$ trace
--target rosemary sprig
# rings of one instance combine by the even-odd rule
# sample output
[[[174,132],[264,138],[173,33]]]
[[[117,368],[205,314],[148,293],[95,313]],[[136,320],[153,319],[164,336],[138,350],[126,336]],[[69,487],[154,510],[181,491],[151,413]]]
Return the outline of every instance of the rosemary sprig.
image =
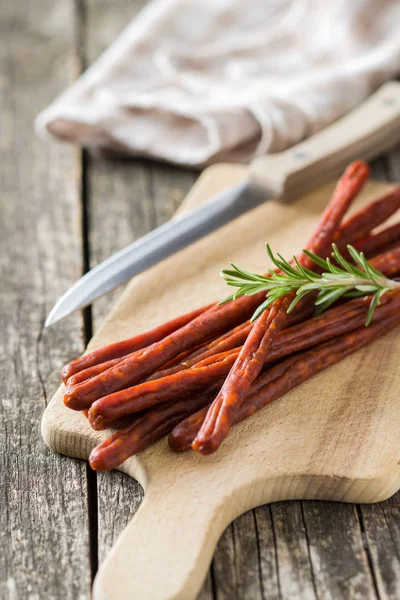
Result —
[[[382,297],[386,292],[396,289],[400,291],[400,282],[389,279],[369,264],[364,255],[351,246],[346,246],[354,264],[345,259],[334,243],[332,255],[334,262],[329,258],[324,259],[306,250],[302,250],[317,265],[324,270],[320,275],[300,265],[297,259],[293,256],[294,264],[290,264],[279,254],[274,254],[267,243],[266,250],[272,262],[282,273],[277,273],[268,268],[269,277],[248,272],[231,263],[232,269],[225,269],[221,271],[221,275],[228,285],[237,288],[236,292],[219,303],[221,304],[244,295],[249,296],[263,291],[267,292],[266,300],[257,308],[251,319],[253,321],[277,299],[287,293],[295,291],[297,295],[287,310],[288,314],[304,296],[313,291],[318,291],[315,303],[318,315],[341,297],[356,297],[368,295],[372,295],[365,325],[369,326],[375,309],[380,303]]]

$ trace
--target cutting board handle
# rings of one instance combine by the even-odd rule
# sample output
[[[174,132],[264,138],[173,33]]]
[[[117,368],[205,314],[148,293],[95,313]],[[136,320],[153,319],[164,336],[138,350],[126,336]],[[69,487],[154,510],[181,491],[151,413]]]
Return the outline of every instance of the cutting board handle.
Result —
[[[199,478],[196,484],[191,486],[191,491],[178,485],[157,486],[157,491],[149,491],[138,511],[121,535],[104,562],[101,566],[94,583],[93,600],[190,600],[196,597],[204,580],[217,542],[222,532],[235,515],[230,515],[223,498],[218,499],[218,491],[214,494],[203,494]]]
[[[313,188],[342,171],[348,163],[357,158],[369,160],[386,151],[400,140],[400,82],[392,81],[385,84],[355,109],[315,135],[283,152],[260,157],[254,160],[250,167],[250,176],[254,182],[284,200],[289,200]]]

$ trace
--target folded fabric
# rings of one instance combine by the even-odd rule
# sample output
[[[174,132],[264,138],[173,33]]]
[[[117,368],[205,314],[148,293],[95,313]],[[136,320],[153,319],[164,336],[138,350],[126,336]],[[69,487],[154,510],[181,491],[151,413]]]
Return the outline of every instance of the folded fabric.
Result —
[[[400,0],[259,0],[155,0],[140,13],[84,75],[38,116],[36,123],[38,134],[55,136],[91,148],[153,157],[177,163],[198,166],[222,160],[246,162],[258,154],[279,151],[318,131],[354,107],[386,80],[400,73]]]

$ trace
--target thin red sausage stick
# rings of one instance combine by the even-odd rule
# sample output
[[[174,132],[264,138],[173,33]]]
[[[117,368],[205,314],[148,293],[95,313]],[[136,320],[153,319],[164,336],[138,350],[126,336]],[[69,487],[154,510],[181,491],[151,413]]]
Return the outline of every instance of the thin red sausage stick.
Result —
[[[228,433],[230,428],[230,414],[244,399],[252,383],[259,373],[268,354],[271,350],[278,334],[286,325],[287,310],[295,294],[289,294],[279,299],[272,304],[269,311],[265,311],[259,318],[249,334],[240,352],[219,393],[210,408],[201,430],[193,443],[193,448],[201,454],[209,454],[215,451]]]
[[[337,241],[341,238],[340,245],[355,242],[363,238],[373,230],[384,222],[396,212],[400,207],[400,186],[397,186],[383,197],[375,201],[370,203],[360,210],[356,212],[353,216],[346,220],[339,228],[336,237]]]
[[[90,367],[79,372],[69,378],[66,383],[67,389],[79,384],[97,375],[106,371],[121,362],[126,358],[131,357],[138,352],[142,352],[140,349],[139,351],[131,353],[121,358],[118,358]],[[178,371],[182,369],[182,365],[180,363],[175,367],[170,367],[167,369],[165,369],[166,374],[171,374]],[[158,371],[154,376],[148,379],[153,379],[161,377],[161,374],[157,376],[157,373],[161,373],[164,371]]]
[[[258,375],[275,340],[278,333],[285,326],[287,319],[287,309],[294,297],[295,293],[290,293],[274,302],[267,315],[265,311],[259,318],[252,329],[236,361],[215,400],[209,410],[206,418],[193,444],[193,448],[201,454],[210,454],[216,450],[228,434],[231,424],[232,413],[244,400],[252,383]],[[361,161],[356,161],[348,167],[338,183],[328,206],[322,215],[313,236],[307,245],[307,249],[318,255],[326,256],[341,221],[352,201],[360,191],[369,176],[369,167]],[[302,252],[298,260],[305,267],[312,268],[315,264]]]
[[[187,364],[201,355],[206,351],[217,346],[218,346],[227,340],[229,340],[234,336],[241,333],[245,330],[247,334],[252,325],[249,320],[248,320],[213,340],[212,341],[191,353],[183,362]]]
[[[147,378],[146,378],[144,382],[153,381],[167,376],[172,375],[186,369],[186,368],[183,363],[180,363],[176,365],[168,368],[155,371],[152,375]]]
[[[237,331],[229,337],[224,338],[220,343],[206,349],[202,352],[191,358],[183,361],[183,365],[187,368],[193,367],[201,361],[212,356],[215,356],[219,354],[242,346],[249,334],[253,326],[253,323],[249,323],[244,327]]]
[[[303,352],[299,356],[290,357],[269,370],[255,381],[246,402],[236,409],[233,416],[233,424],[240,422],[314,375],[338,362],[362,347],[366,345],[400,324],[400,315],[398,312],[366,328],[362,327],[352,332],[333,339],[310,350]],[[187,418],[173,429],[168,440],[170,447],[177,451],[189,450],[200,429],[208,410],[207,406],[196,413]]]
[[[370,170],[367,164],[360,161],[355,161],[349,165],[340,179],[334,191],[330,202],[321,217],[316,227],[315,232],[306,247],[317,255],[321,256],[325,256],[330,253],[331,245],[334,238],[340,238],[341,234],[336,234],[343,216],[347,211],[351,203],[363,187],[369,176]],[[313,266],[313,262],[307,257],[305,257],[301,254],[300,256],[304,261],[304,266]]]
[[[100,374],[117,365],[127,358],[131,358],[140,356],[144,349],[140,349],[127,355],[123,357],[113,359],[93,366],[78,372],[74,375],[69,378],[66,383],[66,388],[67,392],[72,389],[77,385]]]
[[[151,381],[180,371],[187,367],[184,366],[184,361],[196,351],[200,351],[204,347],[204,343],[192,349],[190,349],[180,354],[176,357],[163,365],[161,370],[157,370],[151,375],[144,381]],[[219,339],[214,336],[211,340]]]
[[[368,261],[376,269],[389,278],[398,275],[400,268],[400,245],[393,248],[393,249],[378,255]]]
[[[74,374],[87,368],[125,355],[148,346],[153,343],[160,340],[170,334],[182,327],[212,307],[214,305],[209,305],[182,315],[163,324],[147,332],[137,335],[133,337],[104,347],[93,351],[74,360],[65,366],[62,371],[62,379],[64,383]]]
[[[176,375],[145,383],[113,394],[97,400],[92,406],[89,412],[89,419],[93,428],[100,430],[114,425],[114,422],[155,405],[173,400],[187,394],[198,393],[219,381],[228,373],[232,364],[240,352],[240,347],[205,359],[194,367]],[[355,299],[315,317],[307,322],[299,324],[280,333],[268,357],[268,362],[275,361],[283,357],[328,340],[340,334],[346,333],[364,324],[371,298],[364,297]],[[382,305],[374,313],[373,321],[384,318],[400,308],[400,294],[388,293],[382,298]]]
[[[69,378],[66,383],[67,389],[79,384],[101,373],[103,373],[112,367],[122,362],[125,358],[131,357],[137,352],[132,352],[124,357],[115,359],[92,366],[77,373]],[[158,371],[152,376],[148,380],[156,379],[161,377],[163,372],[168,375],[183,369],[183,365],[180,363],[174,367],[170,367],[162,371]]]
[[[132,423],[117,431],[94,449],[91,453],[89,459],[90,466],[96,470],[106,471],[118,466],[131,456],[139,452],[164,435],[171,432],[175,425],[192,413],[211,401],[217,390],[213,388],[205,394],[185,398],[163,404],[147,411],[142,415],[135,418]]]
[[[122,358],[116,358],[111,360],[91,366],[78,372],[73,375],[72,374],[64,384],[68,387],[72,387],[103,372],[121,362]]]
[[[383,251],[387,247],[400,241],[400,223],[396,223],[390,227],[386,228],[375,234],[369,235],[358,241],[352,244],[357,250],[364,253],[367,257],[374,253]]]

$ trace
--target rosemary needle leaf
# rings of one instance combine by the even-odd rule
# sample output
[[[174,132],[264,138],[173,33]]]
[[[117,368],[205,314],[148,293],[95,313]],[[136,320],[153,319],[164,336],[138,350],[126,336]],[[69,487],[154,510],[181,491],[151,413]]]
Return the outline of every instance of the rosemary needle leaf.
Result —
[[[250,322],[252,322],[256,320],[272,303],[268,297],[256,310],[250,320]]]
[[[376,270],[371,267],[365,258],[364,259],[364,268],[373,283],[377,285],[379,284],[379,279],[381,276]]]
[[[358,252],[355,248],[350,245],[347,245],[347,249],[350,255],[354,261],[355,262],[361,266],[362,266],[365,260],[363,254]]]
[[[303,253],[307,256],[316,264],[320,267],[324,269],[328,268],[326,260],[323,259],[316,255],[310,251],[305,249],[304,251],[303,249]]]
[[[231,295],[222,300],[218,302],[218,306],[224,305],[225,304],[230,301],[233,300],[233,295]]]
[[[222,278],[226,279],[230,277],[237,277],[238,274],[237,271],[230,269],[225,269],[221,271],[220,274]]]
[[[357,290],[364,293],[365,294],[370,294],[375,292],[376,290],[376,286],[367,284],[362,284],[360,285],[356,285],[355,288]]]
[[[266,251],[270,259],[274,262],[275,260],[274,254],[273,253],[268,242],[266,242],[265,247],[266,247]]]
[[[321,280],[319,281],[312,282],[308,283],[304,283],[299,289],[299,292],[302,293],[303,291],[308,293],[314,290],[318,290],[321,289]]]
[[[300,293],[297,293],[296,296],[289,306],[287,310],[287,313],[290,313],[300,301],[303,298],[308,294],[308,290],[307,290]]]
[[[316,306],[324,304],[325,308],[329,306],[341,297],[343,296],[346,290],[343,288],[339,288],[337,289],[333,289],[332,291],[325,293],[320,297],[316,299],[315,304]]]
[[[367,319],[365,324],[366,328],[371,322],[375,308],[380,304],[380,299],[378,294],[375,294],[373,297],[368,310]]]

